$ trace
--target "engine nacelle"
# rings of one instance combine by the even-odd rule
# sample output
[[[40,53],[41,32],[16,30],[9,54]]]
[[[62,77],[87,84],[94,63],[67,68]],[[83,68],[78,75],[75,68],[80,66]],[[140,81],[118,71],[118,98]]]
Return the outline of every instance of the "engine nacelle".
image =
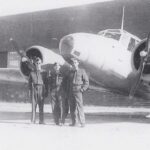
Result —
[[[140,56],[140,52],[144,50],[146,47],[146,43],[147,39],[142,40],[138,45],[137,45],[132,54],[132,65],[134,70],[137,71],[140,65],[141,57]],[[146,64],[144,68],[143,74],[145,75],[149,75],[150,73],[150,64]]]
[[[48,67],[56,62],[60,62],[58,63],[63,66],[63,65],[67,64],[66,63],[62,56],[58,54],[57,54],[51,50],[43,47],[41,46],[33,46],[31,47],[26,50],[26,54],[28,57],[29,58],[36,56],[40,58],[41,58],[42,62],[42,67],[46,68],[47,67]],[[28,67],[26,62],[22,62],[21,60],[20,66],[21,72],[22,72],[24,76],[28,77],[30,73],[30,69]]]

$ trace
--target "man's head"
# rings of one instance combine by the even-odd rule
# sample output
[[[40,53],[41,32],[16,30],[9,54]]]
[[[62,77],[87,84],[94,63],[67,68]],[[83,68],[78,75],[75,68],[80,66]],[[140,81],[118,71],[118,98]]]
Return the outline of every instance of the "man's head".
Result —
[[[38,57],[36,57],[34,61],[35,64],[37,69],[40,70],[41,68],[42,60]]]
[[[54,65],[54,70],[59,71],[61,66],[60,65],[58,62],[55,62]]]
[[[71,58],[71,64],[73,68],[73,69],[77,70],[79,65],[79,61],[75,58]]]

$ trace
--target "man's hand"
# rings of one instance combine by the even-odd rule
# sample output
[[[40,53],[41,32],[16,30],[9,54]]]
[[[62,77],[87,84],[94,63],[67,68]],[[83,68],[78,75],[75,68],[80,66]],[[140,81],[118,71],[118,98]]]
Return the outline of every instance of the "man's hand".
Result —
[[[29,60],[25,57],[22,57],[22,62],[25,62]]]
[[[145,51],[141,51],[140,54],[141,57],[145,57],[147,54],[147,52]]]

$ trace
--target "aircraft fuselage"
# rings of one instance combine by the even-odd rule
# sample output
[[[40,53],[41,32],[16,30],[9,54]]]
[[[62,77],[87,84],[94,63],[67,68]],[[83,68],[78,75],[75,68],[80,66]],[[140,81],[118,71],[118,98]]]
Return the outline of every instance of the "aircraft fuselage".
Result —
[[[64,58],[68,61],[70,57],[74,57],[78,59],[81,63],[83,67],[87,70],[91,78],[95,80],[98,83],[106,87],[120,90],[129,91],[132,85],[135,74],[135,71],[133,67],[132,60],[132,49],[129,49],[130,39],[134,37],[133,35],[129,36],[128,40],[128,42],[126,37],[126,44],[124,41],[124,46],[121,42],[121,37],[126,35],[122,35],[124,34],[128,34],[129,33],[124,33],[120,36],[118,40],[117,40],[113,38],[100,35],[96,34],[80,33],[76,33],[63,37],[60,43],[60,52]],[[135,37],[136,43],[140,42],[140,39],[139,39]],[[114,36],[115,32],[113,32]]]

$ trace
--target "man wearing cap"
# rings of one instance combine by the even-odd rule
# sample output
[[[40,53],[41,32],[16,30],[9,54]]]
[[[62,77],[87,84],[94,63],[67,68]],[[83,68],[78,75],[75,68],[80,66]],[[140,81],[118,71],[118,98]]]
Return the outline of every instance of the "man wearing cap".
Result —
[[[83,100],[82,96],[84,91],[86,91],[89,85],[89,80],[87,75],[84,69],[80,69],[79,66],[79,61],[77,59],[73,58],[72,57],[71,62],[72,68],[69,73],[68,78],[68,93],[70,112],[71,114],[72,124],[69,125],[72,126],[76,126],[78,121],[80,122],[82,128],[83,127],[85,126],[85,117],[83,107]]]
[[[38,103],[39,109],[39,124],[44,124],[44,116],[43,112],[44,106],[44,98],[45,98],[47,94],[46,93],[46,86],[47,80],[46,82],[47,77],[46,79],[47,75],[46,72],[41,69],[41,63],[42,63],[41,59],[37,57],[37,58],[32,61],[34,61],[33,64],[35,67],[31,70],[29,78],[29,84],[31,92],[32,108],[32,116],[31,120],[34,124],[36,120],[36,108]]]
[[[52,111],[54,119],[55,124],[58,125],[63,125],[65,122],[65,118],[67,117],[68,111],[68,102],[66,98],[66,79],[65,74],[61,71],[61,67],[59,63],[57,62],[55,62],[53,66],[53,68],[49,73],[49,86],[51,97]]]

